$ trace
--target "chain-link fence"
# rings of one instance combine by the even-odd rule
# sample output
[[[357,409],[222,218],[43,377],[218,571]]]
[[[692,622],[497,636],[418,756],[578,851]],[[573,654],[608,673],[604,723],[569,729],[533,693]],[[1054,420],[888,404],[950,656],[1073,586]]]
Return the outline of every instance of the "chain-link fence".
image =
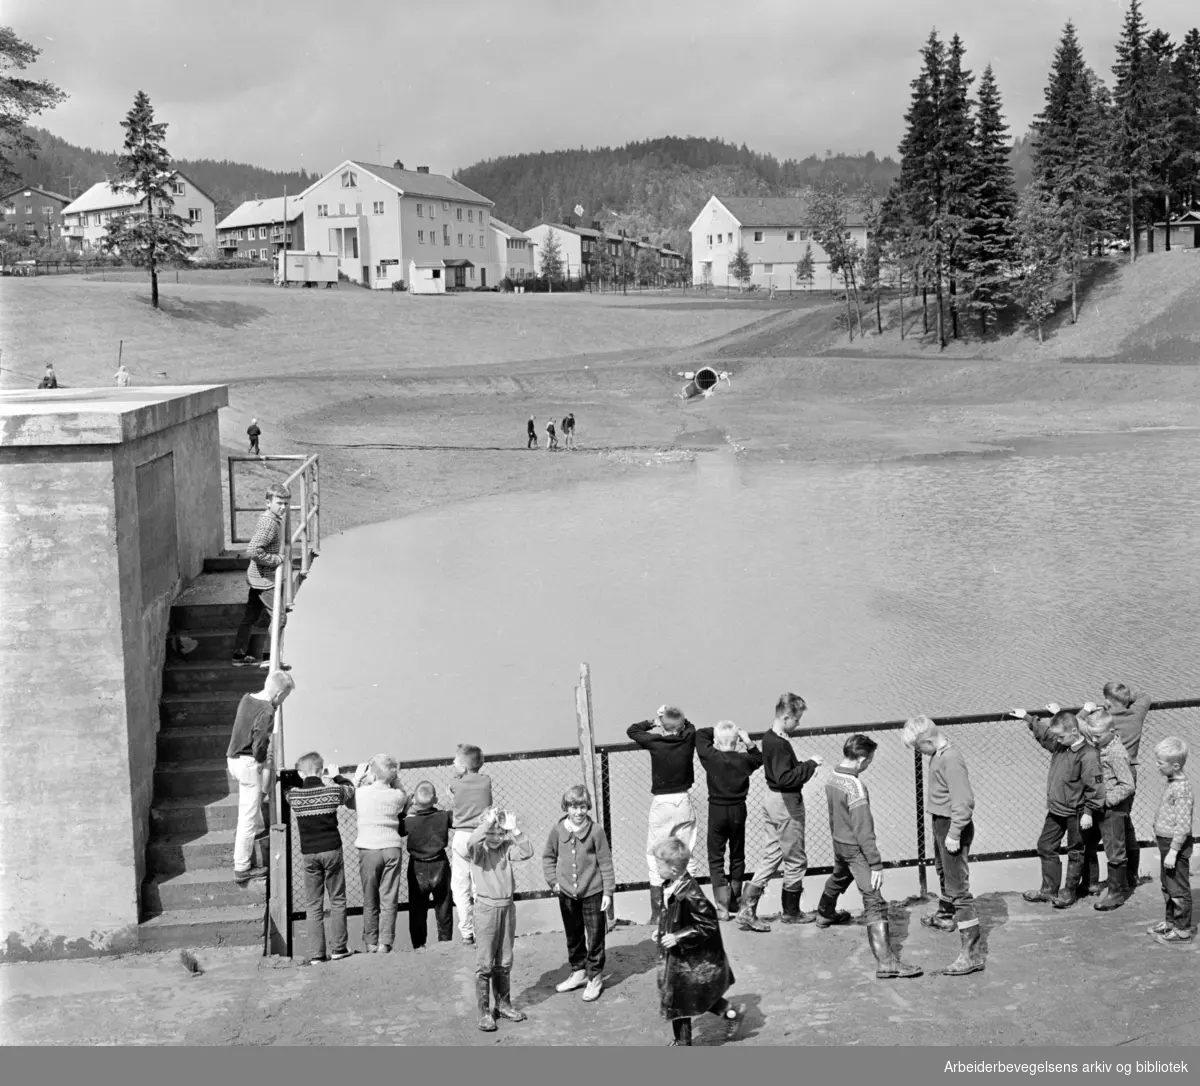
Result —
[[[932,866],[932,842],[925,813],[925,760],[901,746],[902,720],[806,730],[792,740],[799,757],[821,755],[825,762],[805,788],[808,872],[820,876],[832,870],[833,852],[823,786],[841,758],[844,740],[853,733],[869,733],[880,746],[864,781],[869,791],[879,849],[887,867],[920,867],[923,888],[928,867]],[[1000,714],[938,719],[943,734],[965,754],[976,799],[973,861],[1033,857],[1045,814],[1046,772],[1050,755],[1036,742],[1025,724]],[[542,875],[541,852],[553,825],[562,817],[561,797],[566,788],[583,780],[581,753],[574,747],[487,756],[483,771],[491,778],[494,802],[517,813],[519,824],[535,846],[532,860],[513,865],[518,900],[552,896]],[[592,813],[605,828],[611,845],[618,891],[641,890],[649,886],[646,838],[651,778],[650,755],[633,743],[597,745],[596,757],[603,786]],[[1185,738],[1192,750],[1200,750],[1200,699],[1157,703],[1148,715],[1140,749],[1137,794],[1132,816],[1140,840],[1152,841],[1152,821],[1163,782],[1154,767],[1153,746],[1168,734]],[[761,770],[752,776],[747,801],[746,859],[748,878],[760,861],[766,841],[761,806],[768,790]],[[410,795],[420,781],[429,780],[437,790],[440,807],[449,807],[452,759],[405,763],[400,768],[400,780]],[[362,913],[362,897],[353,809],[343,808],[339,815],[345,859],[348,912]],[[295,818],[285,804],[289,855],[291,920],[304,918],[304,877]],[[707,786],[705,774],[697,759],[691,797],[698,824],[696,851],[702,881],[707,881]],[[400,880],[401,910],[407,910],[406,880]],[[285,787],[299,783],[295,773],[284,776]]]

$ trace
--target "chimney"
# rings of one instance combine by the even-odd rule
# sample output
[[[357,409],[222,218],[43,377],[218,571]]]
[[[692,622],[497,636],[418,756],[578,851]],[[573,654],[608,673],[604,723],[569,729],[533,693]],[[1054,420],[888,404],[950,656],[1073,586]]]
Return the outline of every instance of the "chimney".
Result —
[[[427,174],[430,172],[430,168],[427,166],[418,166],[416,172],[420,174]]]
[[[394,169],[403,170],[405,169],[403,162],[398,159],[394,161],[393,167]]]

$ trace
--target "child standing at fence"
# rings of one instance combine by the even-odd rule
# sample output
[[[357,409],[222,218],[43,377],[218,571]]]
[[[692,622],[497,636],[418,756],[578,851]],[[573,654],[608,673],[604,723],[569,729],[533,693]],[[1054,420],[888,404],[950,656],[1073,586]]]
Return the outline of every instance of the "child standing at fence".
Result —
[[[1037,846],[1041,867],[1041,887],[1036,891],[1025,891],[1022,897],[1029,902],[1048,902],[1061,909],[1070,908],[1076,903],[1086,866],[1084,834],[1102,814],[1104,803],[1103,781],[1098,752],[1080,734],[1076,716],[1052,703],[1045,707],[1052,717],[1049,722],[1032,716],[1021,709],[1013,710],[1012,717],[1025,721],[1036,741],[1052,754],[1047,779],[1047,813]],[[1065,834],[1069,859],[1065,881],[1060,888],[1062,866],[1057,850]]]
[[[451,869],[447,854],[449,845],[451,812],[437,809],[437,793],[431,781],[421,781],[415,788],[411,805],[400,825],[400,834],[408,839],[409,861],[407,877],[410,933],[413,949],[420,949],[426,945],[428,909],[432,901],[439,942],[449,942],[452,937]]]
[[[471,832],[466,847],[476,891],[476,990],[479,1014],[478,1028],[486,1033],[496,1031],[495,1017],[520,1022],[528,1016],[512,1007],[510,986],[516,913],[514,901],[515,884],[511,863],[532,858],[533,845],[518,827],[514,813],[489,808],[481,814],[478,826]],[[494,1016],[490,1000],[493,993],[496,999]]]
[[[398,779],[397,760],[381,753],[359,769],[356,775],[357,846],[363,894],[363,939],[367,953],[389,953],[394,943],[402,857],[402,844],[399,825],[409,800]]]
[[[876,841],[868,791],[860,776],[872,763],[878,744],[866,735],[854,734],[843,745],[843,758],[825,784],[834,857],[833,871],[827,880],[816,911],[816,923],[823,928],[851,922],[850,913],[836,908],[839,896],[854,882],[863,900],[869,945],[877,961],[876,977],[880,979],[909,978],[921,975],[922,969],[901,961],[891,944],[887,902],[882,895],[883,863]]]
[[[678,708],[661,706],[653,721],[644,721],[628,726],[627,737],[650,753],[652,798],[649,810],[646,850],[650,884],[651,914],[648,922],[652,927],[658,924],[663,902],[663,885],[654,851],[655,846],[666,837],[676,836],[687,845],[689,854],[689,872],[696,874],[693,852],[696,843],[697,825],[689,793],[694,781],[695,728]]]
[[[1193,941],[1190,863],[1193,844],[1192,829],[1194,813],[1194,800],[1192,788],[1184,770],[1189,751],[1188,743],[1177,737],[1166,737],[1155,746],[1155,754],[1158,770],[1167,780],[1155,817],[1153,827],[1161,858],[1161,883],[1165,906],[1165,919],[1149,930],[1163,945],[1190,945]]]
[[[746,800],[751,776],[763,765],[763,755],[746,732],[738,730],[733,721],[720,721],[715,728],[701,728],[696,731],[696,753],[707,775],[708,797],[707,847],[709,870],[718,920],[727,921],[738,911],[745,872],[745,833],[747,814]],[[725,847],[729,850],[729,879],[725,874]]]
[[[305,902],[309,960],[311,964],[349,958],[344,861],[338,814],[340,806],[353,806],[355,801],[354,783],[342,776],[330,773],[319,754],[311,751],[296,762],[296,770],[301,778],[301,785],[287,790],[286,799],[297,819],[305,882]],[[324,901],[328,893],[332,926],[332,946],[327,958],[324,922]]]
[[[664,887],[664,901],[656,937],[659,949],[658,982],[661,1015],[672,1022],[673,1038],[669,1046],[692,1046],[692,1017],[710,1012],[724,1020],[728,1039],[734,1035],[742,1016],[742,1008],[729,1003],[724,997],[735,978],[724,949],[715,910],[689,872],[690,851],[685,843],[674,837],[669,837],[655,844],[653,852],[658,873]]]
[[[1123,905],[1131,892],[1128,884],[1126,846],[1130,808],[1134,790],[1134,780],[1125,746],[1116,735],[1111,714],[1101,710],[1080,717],[1080,730],[1099,753],[1103,786],[1104,806],[1098,827],[1093,827],[1092,834],[1099,833],[1107,860],[1107,889],[1103,898],[1093,905],[1097,911],[1111,911]],[[1098,865],[1091,857],[1088,867],[1095,865],[1098,874]],[[1092,857],[1096,854],[1094,842],[1090,847]]]
[[[543,872],[550,889],[557,893],[566,937],[570,975],[555,987],[561,993],[584,987],[583,1002],[598,1000],[602,990],[602,974],[606,959],[607,912],[615,892],[615,878],[610,848],[603,828],[589,817],[592,801],[586,787],[576,784],[563,793],[561,804],[565,816],[551,828],[543,853]]]
[[[1134,795],[1130,797],[1131,810],[1136,794],[1140,744],[1147,715],[1153,702],[1152,696],[1130,688],[1124,682],[1108,682],[1103,689],[1105,706],[1112,717],[1116,734],[1126,748],[1134,780]],[[1140,847],[1131,815],[1126,824],[1126,837],[1125,848],[1128,886],[1131,894],[1138,884],[1140,868]]]
[[[480,747],[460,743],[452,769],[455,780],[451,786],[453,836],[451,840],[451,886],[454,903],[459,913],[459,928],[463,944],[472,945],[475,941],[472,903],[473,897],[472,870],[467,853],[467,841],[478,826],[483,812],[493,805],[491,777],[480,772],[484,760]]]

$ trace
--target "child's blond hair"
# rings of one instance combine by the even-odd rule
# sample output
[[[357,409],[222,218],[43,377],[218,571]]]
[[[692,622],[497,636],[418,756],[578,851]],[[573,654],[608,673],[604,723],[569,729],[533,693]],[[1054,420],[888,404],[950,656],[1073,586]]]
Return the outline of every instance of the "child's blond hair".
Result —
[[[398,774],[398,764],[396,759],[386,754],[378,754],[369,761],[369,769],[375,781],[390,786],[395,784]]]
[[[417,784],[413,796],[414,805],[423,808],[429,808],[435,806],[438,801],[437,792],[431,781],[423,780]]]
[[[726,720],[718,723],[714,729],[714,748],[721,751],[731,751],[735,749],[738,739],[738,729],[734,722]]]
[[[298,759],[295,765],[296,771],[302,776],[320,776],[324,768],[324,763],[321,755],[317,752],[309,752]]]
[[[1156,757],[1167,763],[1175,763],[1182,769],[1186,763],[1189,752],[1189,744],[1181,738],[1176,736],[1170,736],[1163,739],[1155,746],[1154,751]]]
[[[686,868],[692,854],[686,843],[674,836],[670,836],[656,843],[652,850],[652,856],[670,865],[674,871],[681,872]]]
[[[459,744],[457,748],[457,758],[468,771],[477,772],[483,764],[484,760],[481,749],[477,746],[466,744]]]

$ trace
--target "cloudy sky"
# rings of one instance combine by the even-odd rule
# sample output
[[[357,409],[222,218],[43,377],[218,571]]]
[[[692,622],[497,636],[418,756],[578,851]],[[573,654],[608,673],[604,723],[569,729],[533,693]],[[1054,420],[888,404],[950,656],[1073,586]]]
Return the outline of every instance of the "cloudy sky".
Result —
[[[105,150],[120,146],[120,122],[138,88],[150,94],[175,156],[226,158],[277,168],[327,169],[346,157],[429,165],[440,173],[503,154],[609,144],[667,134],[721,137],[782,158],[841,149],[894,155],[920,46],[930,29],[963,36],[974,71],[993,63],[1013,131],[1023,131],[1038,108],[1056,41],[1066,19],[1074,19],[1089,63],[1108,78],[1122,15],[1122,0],[507,0],[204,0],[3,0],[3,21],[45,52],[32,71],[71,92],[70,100],[40,122],[69,141]],[[1148,21],[1177,37],[1200,20],[1197,0],[1143,0]]]

